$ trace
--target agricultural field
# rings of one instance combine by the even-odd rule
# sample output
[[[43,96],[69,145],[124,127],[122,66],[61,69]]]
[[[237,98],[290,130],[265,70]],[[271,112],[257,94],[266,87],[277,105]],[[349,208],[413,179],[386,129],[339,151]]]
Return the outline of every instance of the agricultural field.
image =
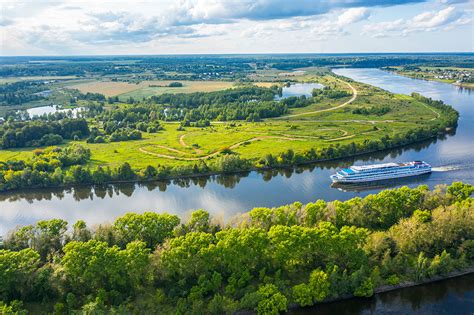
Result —
[[[99,93],[108,96],[118,96],[124,99],[131,97],[135,99],[141,99],[145,97],[167,93],[181,93],[204,92],[209,92],[227,89],[233,87],[234,83],[226,81],[178,81],[183,84],[183,87],[168,87],[169,84],[176,81],[166,80],[154,80],[152,81],[142,81],[138,83],[134,83],[118,81],[95,81],[68,86],[68,88],[77,89],[83,93]]]

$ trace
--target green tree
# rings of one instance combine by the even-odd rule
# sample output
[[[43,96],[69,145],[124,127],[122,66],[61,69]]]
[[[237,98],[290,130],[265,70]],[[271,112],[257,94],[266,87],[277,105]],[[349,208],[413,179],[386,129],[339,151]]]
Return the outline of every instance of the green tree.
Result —
[[[302,284],[295,285],[292,290],[293,300],[301,306],[308,306],[313,304],[313,294],[310,286],[304,283],[300,283]]]
[[[327,275],[324,271],[320,270],[315,270],[310,274],[309,286],[312,292],[314,300],[318,302],[322,301],[329,295],[330,283]]]
[[[120,180],[133,180],[136,176],[136,175],[128,162],[125,162],[117,168],[117,179]]]
[[[35,274],[40,262],[40,256],[36,251],[29,249],[23,249],[19,251],[0,250],[0,277],[2,285],[0,285],[0,300],[9,301],[15,299],[19,299],[24,300],[28,295],[32,288],[32,283],[34,282]]]
[[[187,224],[187,229],[188,231],[199,232],[209,232],[210,228],[210,216],[208,212],[204,210],[200,209],[193,212],[189,221]]]
[[[35,229],[35,238],[34,236],[32,247],[40,254],[42,261],[46,261],[47,259],[52,260],[53,256],[61,250],[65,239],[65,235],[67,228],[68,223],[66,221],[59,219],[53,219],[49,220],[45,220],[37,222]]]
[[[82,220],[78,220],[73,226],[73,230],[72,239],[76,241],[79,241],[84,242],[89,240],[93,237],[92,236],[91,232],[87,229],[86,223]]]
[[[180,219],[176,215],[160,214],[153,212],[146,212],[142,214],[128,213],[123,216],[118,218],[114,223],[114,228],[117,234],[117,236],[122,247],[125,247],[126,244],[134,240],[140,240],[145,242],[149,248],[154,248],[159,244],[163,243],[164,240],[172,235],[173,229],[180,223]]]
[[[286,297],[281,293],[275,285],[271,284],[266,284],[259,288],[258,292],[261,297],[261,299],[257,307],[258,314],[279,314],[279,313],[287,310],[287,306],[288,302]]]

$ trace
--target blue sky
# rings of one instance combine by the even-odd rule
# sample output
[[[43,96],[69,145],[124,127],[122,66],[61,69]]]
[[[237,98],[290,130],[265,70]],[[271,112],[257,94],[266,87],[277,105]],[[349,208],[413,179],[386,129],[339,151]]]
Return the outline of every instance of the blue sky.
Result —
[[[296,0],[131,0],[100,1],[96,0],[2,0],[0,19],[0,55],[75,55],[106,54],[181,54],[204,53],[334,53],[367,52],[474,52],[474,1],[458,0]]]

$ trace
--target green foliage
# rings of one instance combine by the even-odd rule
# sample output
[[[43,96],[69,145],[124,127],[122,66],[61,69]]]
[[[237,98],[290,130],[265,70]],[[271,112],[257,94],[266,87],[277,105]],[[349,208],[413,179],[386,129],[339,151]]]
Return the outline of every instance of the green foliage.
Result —
[[[473,198],[457,191],[470,190],[469,186],[456,184],[453,188],[441,187],[429,192],[425,187],[397,189],[361,199],[357,198],[344,202],[317,202],[306,205],[297,203],[272,209],[258,208],[236,219],[231,226],[214,225],[208,212],[201,210],[194,212],[186,224],[181,223],[177,216],[147,212],[141,214],[129,213],[117,219],[113,225],[102,225],[91,231],[83,221],[77,221],[69,232],[66,222],[61,220],[41,221],[34,225],[15,229],[5,240],[5,249],[0,251],[0,300],[6,301],[0,307],[5,313],[21,314],[14,300],[37,303],[47,302],[42,310],[57,313],[147,313],[152,310],[160,313],[231,314],[240,310],[254,310],[261,314],[277,314],[285,311],[290,303],[307,306],[330,299],[351,295],[365,297],[371,296],[378,285],[395,285],[405,281],[418,281],[446,275],[457,269],[472,266],[474,242]],[[381,221],[360,220],[359,213],[362,206],[368,214],[382,210],[383,205],[399,212],[384,219],[383,225],[397,221],[385,229],[380,229]]]
[[[180,221],[178,217],[174,215],[164,214],[158,214],[154,212],[146,212],[142,214],[128,213],[123,216],[118,218],[114,223],[114,228],[117,234],[118,240],[122,247],[134,240],[139,240],[145,242],[148,248],[154,248],[159,244],[163,243],[164,240],[172,235],[173,229],[178,225]]]
[[[287,306],[288,302],[286,297],[280,292],[276,286],[271,284],[267,284],[259,288],[258,293],[261,297],[261,299],[257,307],[258,314],[279,314],[279,313],[287,310]]]
[[[16,299],[27,299],[28,289],[31,288],[29,284],[31,283],[35,276],[35,272],[40,262],[40,257],[38,253],[31,249],[27,248],[19,251],[0,250],[0,279],[2,279],[2,284],[0,287],[0,300],[10,301]]]
[[[28,314],[27,310],[23,308],[23,304],[22,302],[18,300],[14,300],[9,303],[6,303],[0,300],[0,314],[5,315],[24,315]]]
[[[298,305],[303,307],[313,305],[313,295],[310,286],[304,283],[300,283],[302,284],[295,285],[292,290],[292,295],[294,300]]]
[[[419,222],[424,223],[429,222],[431,219],[431,212],[428,210],[415,210],[414,214],[413,214],[414,216]]]
[[[328,295],[329,293],[330,283],[329,283],[327,274],[323,271],[319,270],[316,270],[311,273],[309,281],[309,286],[312,292],[314,301],[319,302],[323,301]]]
[[[398,276],[396,275],[392,275],[387,279],[387,283],[390,285],[396,285],[400,283],[400,280]]]

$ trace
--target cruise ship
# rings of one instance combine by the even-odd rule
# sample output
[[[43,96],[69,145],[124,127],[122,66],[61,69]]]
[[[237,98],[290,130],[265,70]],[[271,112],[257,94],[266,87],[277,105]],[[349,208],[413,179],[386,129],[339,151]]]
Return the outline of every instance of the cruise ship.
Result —
[[[429,173],[431,172],[431,165],[423,161],[411,161],[413,162],[399,163],[389,163],[359,166],[352,166],[349,168],[345,168],[330,176],[331,180],[335,183],[358,183],[390,179],[406,177],[419,175]]]

